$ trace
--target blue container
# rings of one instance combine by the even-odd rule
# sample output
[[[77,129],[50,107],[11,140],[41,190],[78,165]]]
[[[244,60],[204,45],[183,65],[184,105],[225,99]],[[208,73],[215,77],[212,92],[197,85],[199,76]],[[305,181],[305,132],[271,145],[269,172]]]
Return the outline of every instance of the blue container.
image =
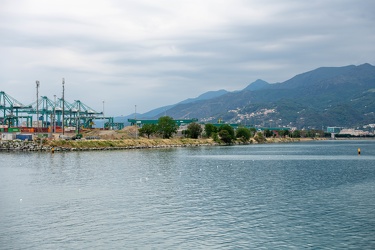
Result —
[[[32,135],[30,134],[17,134],[16,136],[16,140],[17,139],[25,141],[26,140],[31,141],[32,139]]]

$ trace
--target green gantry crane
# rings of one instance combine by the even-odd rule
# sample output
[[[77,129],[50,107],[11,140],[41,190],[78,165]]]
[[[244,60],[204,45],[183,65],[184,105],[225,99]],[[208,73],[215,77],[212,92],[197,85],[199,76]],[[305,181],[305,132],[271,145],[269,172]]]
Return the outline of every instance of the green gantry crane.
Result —
[[[1,125],[9,127],[19,127],[20,125],[21,120],[19,119],[26,119],[26,126],[30,126],[31,128],[32,120],[32,116],[25,115],[21,115],[31,109],[31,106],[27,106],[18,101],[14,98],[7,94],[3,91],[0,91],[0,114],[2,114],[0,118],[0,125]]]

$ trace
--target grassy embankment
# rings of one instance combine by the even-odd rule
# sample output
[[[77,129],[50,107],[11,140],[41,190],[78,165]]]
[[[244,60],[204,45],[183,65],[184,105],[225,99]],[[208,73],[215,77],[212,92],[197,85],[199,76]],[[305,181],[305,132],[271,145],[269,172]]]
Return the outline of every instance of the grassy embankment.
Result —
[[[88,149],[93,148],[97,149],[106,148],[146,148],[161,147],[184,146],[214,145],[225,145],[225,143],[216,143],[213,139],[209,138],[194,139],[186,138],[182,138],[160,139],[162,138],[149,139],[141,137],[136,139],[112,139],[90,140],[58,140],[46,141],[45,144],[46,146],[66,148]],[[285,143],[305,141],[310,141],[315,139],[307,138],[269,138],[262,143]],[[245,144],[254,144],[259,143],[252,139]],[[237,141],[233,144],[244,144],[243,142]]]
[[[88,148],[122,148],[141,147],[150,148],[154,147],[173,146],[183,146],[206,145],[212,145],[217,144],[211,139],[195,139],[183,138],[161,139],[155,139],[140,138],[136,139],[127,139],[105,140],[56,140],[48,141],[44,144],[52,147],[73,148],[79,148],[83,149]]]
[[[83,150],[88,149],[113,149],[117,148],[121,149],[132,148],[145,148],[162,147],[185,146],[212,145],[224,145],[226,144],[215,141],[211,138],[205,138],[195,139],[180,137],[176,137],[169,139],[164,139],[155,137],[150,139],[137,135],[137,131],[131,126],[130,126],[118,131],[108,130],[90,130],[82,134],[84,138],[95,137],[99,139],[90,140],[86,139],[80,140],[48,140],[44,142],[45,146],[65,148],[68,149],[74,148]],[[265,142],[263,137],[260,138],[254,137],[247,142],[245,144],[268,143],[283,143],[303,141],[313,139],[297,138],[267,138]],[[239,140],[234,142],[234,144],[244,144]],[[69,135],[73,136],[74,134]]]

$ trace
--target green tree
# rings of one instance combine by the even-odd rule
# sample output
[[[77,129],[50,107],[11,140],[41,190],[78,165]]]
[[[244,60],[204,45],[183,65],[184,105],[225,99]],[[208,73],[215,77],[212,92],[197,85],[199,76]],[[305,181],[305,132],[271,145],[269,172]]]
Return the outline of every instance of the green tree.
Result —
[[[307,130],[306,137],[316,138],[314,137],[321,137],[321,136],[324,132],[320,130],[317,130],[313,129],[308,131]]]
[[[196,123],[190,123],[187,128],[186,133],[187,136],[191,138],[196,139],[200,136],[202,132],[202,128],[201,125],[200,125]]]
[[[178,126],[175,121],[171,117],[167,116],[163,116],[158,119],[157,132],[162,135],[163,138],[167,138],[165,139],[171,138],[174,133],[177,133],[178,127]]]
[[[235,139],[235,135],[234,130],[230,125],[226,124],[222,125],[221,125],[218,130],[219,131],[219,135],[222,141],[224,141],[226,143],[230,143]],[[227,132],[222,132],[225,131]]]
[[[150,135],[155,134],[157,130],[157,126],[154,124],[144,124],[139,130],[140,135],[147,135],[148,138],[150,138]]]
[[[313,132],[314,131],[309,130],[307,131],[305,136],[308,137],[313,138],[315,136]]]
[[[301,132],[298,130],[294,130],[292,134],[290,135],[294,138],[300,138],[301,136]]]
[[[211,136],[214,141],[218,143],[220,142],[220,137],[219,139],[218,133],[215,132],[214,134],[213,132]]]
[[[223,130],[227,130],[229,134],[232,138],[233,139],[235,138],[235,134],[234,130],[231,126],[227,124],[224,124],[220,126],[218,130],[219,132]]]
[[[273,135],[273,131],[269,130],[270,129],[265,129],[264,132],[265,137],[267,138],[268,137],[272,137]]]
[[[277,133],[279,133],[279,136],[284,137],[289,135],[289,130],[281,130]]]
[[[305,130],[301,130],[298,132],[300,132],[299,136],[300,135],[299,137],[304,137],[302,138],[308,137],[308,135],[309,131]]]
[[[229,133],[227,130],[221,130],[220,132],[219,130],[219,135],[221,140],[226,143],[228,144],[232,142],[233,138]]]
[[[214,133],[217,133],[217,127],[216,127],[212,124],[205,124],[205,128],[204,129],[207,137],[211,137]]]
[[[242,141],[245,142],[249,141],[250,137],[251,137],[251,133],[249,129],[242,127],[240,128],[238,128],[236,132],[236,138],[238,138]]]

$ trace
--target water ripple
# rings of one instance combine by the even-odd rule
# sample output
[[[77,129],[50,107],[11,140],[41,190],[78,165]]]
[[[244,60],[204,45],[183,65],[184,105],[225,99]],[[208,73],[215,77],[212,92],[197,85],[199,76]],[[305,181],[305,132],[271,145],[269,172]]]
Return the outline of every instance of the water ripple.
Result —
[[[308,144],[268,145],[229,147],[208,147],[156,150],[144,150],[105,152],[83,152],[51,155],[47,154],[1,154],[3,163],[0,167],[0,249],[130,249],[342,249],[373,249],[375,245],[375,196],[375,170],[373,165],[375,145],[371,143],[341,142],[335,147],[333,142]],[[368,155],[358,156],[352,153],[360,146]]]

